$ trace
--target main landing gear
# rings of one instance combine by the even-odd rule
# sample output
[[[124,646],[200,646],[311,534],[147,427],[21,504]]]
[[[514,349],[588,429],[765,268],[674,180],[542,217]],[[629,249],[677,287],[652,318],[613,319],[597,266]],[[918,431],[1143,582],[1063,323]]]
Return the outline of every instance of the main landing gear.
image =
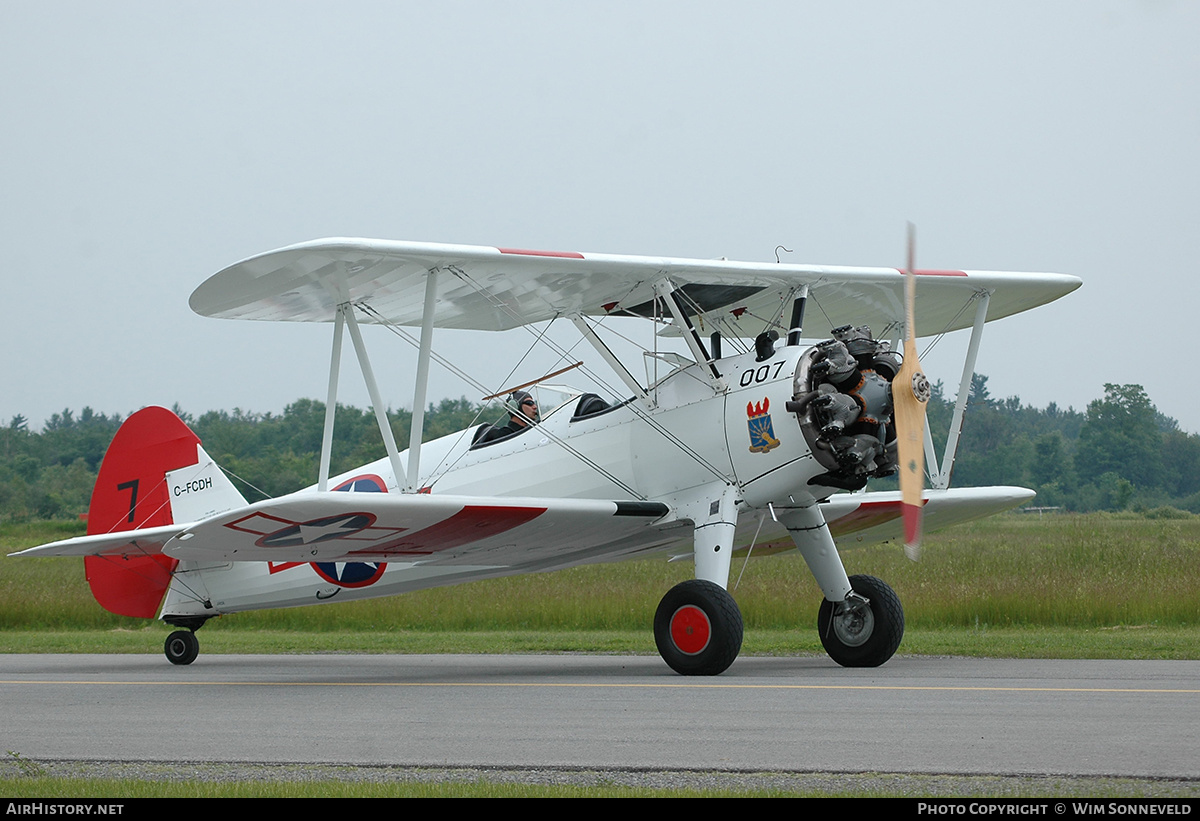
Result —
[[[168,621],[172,626],[186,629],[177,629],[168,636],[164,644],[164,653],[168,661],[176,665],[189,665],[196,659],[199,653],[199,643],[195,633],[205,622],[208,618],[188,618],[168,617]]]
[[[739,653],[743,636],[743,623],[739,608],[730,594],[714,583],[697,579],[679,583],[662,598],[654,619],[654,634],[659,653],[669,666],[681,675],[719,675],[730,666]],[[872,576],[856,575],[849,577],[852,590],[842,602],[822,601],[818,616],[818,632],[823,645],[830,658],[844,667],[877,667],[889,660],[900,646],[904,630],[904,614],[898,597],[886,583]]]
[[[876,578],[864,575],[848,577],[853,589],[842,602],[822,601],[818,616],[818,630],[823,645],[830,657],[844,667],[874,667],[882,665],[895,653],[902,639],[904,628],[904,615],[898,597],[887,584]]]
[[[661,656],[671,668],[681,675],[718,675],[728,668],[737,656],[743,640],[743,622],[737,604],[727,591],[711,581],[694,579],[677,584],[661,600],[654,619],[655,640]]]
[[[172,664],[181,665],[191,664],[197,657],[199,653],[199,644],[195,633],[190,630],[178,630],[171,633],[167,638],[164,645],[164,652],[167,658]]]

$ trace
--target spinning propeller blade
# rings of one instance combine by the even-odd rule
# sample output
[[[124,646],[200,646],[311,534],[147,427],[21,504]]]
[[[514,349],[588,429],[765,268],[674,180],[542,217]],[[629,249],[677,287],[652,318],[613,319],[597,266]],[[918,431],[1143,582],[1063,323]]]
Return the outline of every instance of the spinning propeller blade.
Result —
[[[915,344],[915,323],[914,226],[910,223],[908,227],[908,254],[905,289],[906,315],[903,360],[901,368],[892,383],[892,389],[896,428],[906,557],[914,561],[919,559],[920,554],[924,457],[923,443],[926,405],[931,394],[929,383],[921,369]]]

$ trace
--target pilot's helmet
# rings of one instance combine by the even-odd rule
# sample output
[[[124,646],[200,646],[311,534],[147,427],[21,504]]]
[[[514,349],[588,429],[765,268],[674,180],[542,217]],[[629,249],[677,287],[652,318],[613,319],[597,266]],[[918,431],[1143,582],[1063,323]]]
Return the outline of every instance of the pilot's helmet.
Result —
[[[519,416],[523,415],[530,416],[529,412],[521,407],[526,400],[532,399],[531,395],[527,392],[522,390],[516,390],[508,397],[507,406],[507,410],[513,415]]]

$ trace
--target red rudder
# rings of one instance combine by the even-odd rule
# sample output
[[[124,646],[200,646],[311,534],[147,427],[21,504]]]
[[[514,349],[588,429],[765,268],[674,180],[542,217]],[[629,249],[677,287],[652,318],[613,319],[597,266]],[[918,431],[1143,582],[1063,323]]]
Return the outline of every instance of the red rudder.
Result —
[[[119,429],[103,460],[92,495],[88,517],[88,535],[168,525],[173,523],[165,473],[196,463],[199,439],[175,413],[160,407],[147,407],[130,416]],[[157,553],[151,556],[122,558],[88,556],[85,561],[86,574],[94,596],[105,609],[116,614],[154,619],[178,560]]]

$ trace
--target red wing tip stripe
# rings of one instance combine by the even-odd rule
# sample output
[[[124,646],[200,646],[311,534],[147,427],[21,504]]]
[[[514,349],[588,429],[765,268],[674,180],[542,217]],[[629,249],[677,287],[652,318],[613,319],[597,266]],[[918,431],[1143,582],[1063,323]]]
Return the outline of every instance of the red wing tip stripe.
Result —
[[[965,277],[969,275],[965,271],[955,270],[921,269],[914,269],[913,274],[917,276],[946,276]],[[895,269],[902,275],[906,273],[903,269]]]
[[[559,257],[565,259],[583,259],[583,254],[572,251],[536,251],[531,248],[495,248],[501,253],[516,253],[523,257]]]
[[[502,254],[506,254],[574,259],[584,259],[583,254],[575,252],[566,252],[539,250],[509,248],[496,248]]]

